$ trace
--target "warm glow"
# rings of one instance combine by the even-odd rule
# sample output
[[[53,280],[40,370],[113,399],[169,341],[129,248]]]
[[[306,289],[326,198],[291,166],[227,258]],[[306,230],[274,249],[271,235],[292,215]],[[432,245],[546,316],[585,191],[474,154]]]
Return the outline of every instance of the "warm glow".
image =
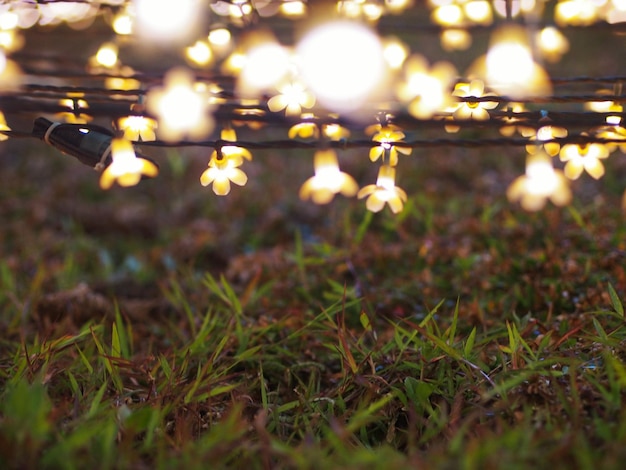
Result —
[[[462,50],[466,50],[470,46],[472,42],[472,38],[469,32],[463,29],[449,28],[451,29],[445,29],[441,34],[440,39],[443,49],[447,51]]]
[[[143,174],[151,178],[158,174],[158,169],[155,164],[150,161],[143,158],[137,158],[131,142],[124,139],[113,139],[111,143],[111,154],[112,162],[102,173],[100,180],[100,185],[102,189],[108,189],[116,182],[121,186],[126,187],[133,186],[139,183]]]
[[[451,104],[450,87],[456,76],[456,70],[452,65],[446,62],[435,63],[429,70],[428,62],[421,56],[413,54],[405,64],[405,80],[398,85],[397,92],[398,96],[401,100],[409,102],[409,112],[414,116],[421,119],[428,119],[435,113],[441,111]]]
[[[408,156],[411,152],[411,147],[397,146],[393,144],[402,143],[405,135],[398,127],[391,125],[381,125],[379,129],[372,138],[372,140],[379,143],[379,145],[371,148],[369,154],[370,161],[375,161],[382,157],[383,162],[384,161],[388,160],[388,165],[392,167],[396,166],[398,162],[398,152]]]
[[[133,30],[133,19],[126,9],[124,9],[114,16],[112,23],[112,27],[115,32],[120,35],[128,35],[132,34]]]
[[[326,204],[330,202],[336,194],[340,193],[348,197],[354,196],[358,190],[358,186],[355,180],[349,174],[340,171],[337,158],[335,151],[331,149],[317,151],[314,156],[314,161],[315,175],[307,180],[302,186],[299,194],[301,199],[305,200],[311,198],[315,204]]]
[[[461,119],[488,120],[490,117],[488,110],[496,108],[499,102],[485,101],[476,101],[468,100],[459,103],[453,115],[455,119]],[[473,80],[469,83],[458,83],[451,95],[466,98],[496,96],[492,93],[485,93],[483,81],[478,80]]]
[[[288,82],[278,87],[279,94],[274,96],[269,99],[267,104],[270,111],[274,112],[278,112],[285,109],[285,114],[289,116],[300,115],[302,108],[312,108],[315,104],[315,98],[311,93],[307,91],[303,84],[296,82]]]
[[[526,30],[517,26],[506,26],[493,33],[491,44],[485,59],[485,68],[484,72],[476,70],[480,76],[484,76],[489,86],[499,93],[516,98],[550,94],[550,82],[547,74],[533,59],[528,40]],[[477,69],[481,68],[480,61],[474,65]]]
[[[240,74],[238,84],[239,90],[244,96],[250,94],[255,95],[261,92],[275,88],[286,74],[288,72],[290,61],[288,52],[284,47],[277,43],[272,41],[268,41],[251,47],[246,53],[246,59]]]
[[[298,17],[302,16],[306,14],[306,5],[304,2],[296,0],[297,1],[284,1],[280,6],[280,11],[284,16],[291,17]]]
[[[591,143],[589,144],[572,144],[564,145],[560,152],[560,160],[566,162],[564,172],[567,178],[574,180],[578,179],[584,170],[595,179],[601,178],[605,172],[604,166],[601,160],[606,159],[609,155],[609,150],[605,145],[597,143]]]
[[[185,49],[186,57],[193,63],[197,65],[204,66],[209,64],[213,58],[212,50],[207,42],[199,40],[191,46],[190,46]]]
[[[118,49],[116,45],[112,43],[108,42],[101,45],[95,56],[97,63],[102,66],[108,68],[112,68],[117,64],[118,58]]]
[[[153,119],[144,116],[132,115],[118,119],[118,128],[123,131],[125,139],[132,141],[154,141],[156,137],[154,130],[157,126],[157,122]]]
[[[551,157],[540,151],[532,155],[527,155],[526,174],[519,177],[511,184],[507,191],[507,197],[513,202],[519,201],[524,210],[535,211],[542,209],[549,198],[555,205],[562,206],[568,204],[571,200],[572,195],[565,177],[562,172],[553,168]]]
[[[164,79],[164,87],[151,90],[147,96],[147,107],[158,118],[159,126],[159,135],[165,140],[174,141],[182,138],[186,135],[193,137],[203,137],[211,131],[213,123],[207,114],[207,98],[194,89],[193,77],[189,71],[181,68],[169,70]]]
[[[555,27],[545,27],[537,34],[537,44],[542,56],[547,60],[551,62],[556,62],[560,60],[561,56],[569,50],[569,42],[565,36]]]
[[[4,114],[0,111],[0,137],[0,141],[4,141],[8,139],[8,136],[2,132],[1,131],[10,131],[11,129],[7,124]]]
[[[231,41],[231,33],[227,28],[223,27],[212,29],[208,35],[208,40],[210,44],[216,47],[221,49],[226,47],[230,45]]]
[[[483,0],[471,0],[464,4],[464,12],[466,17],[471,21],[478,24],[489,25],[493,20],[492,9],[489,1]]]
[[[455,26],[461,24],[463,17],[463,12],[460,6],[456,4],[446,4],[438,7],[433,11],[432,16],[433,20],[437,23],[444,26]]]
[[[319,26],[308,32],[298,45],[297,50],[301,63],[303,79],[322,104],[333,111],[355,111],[373,93],[383,77],[384,63],[383,50],[377,35],[361,24],[347,21],[336,21]]]
[[[133,5],[135,9],[135,15],[139,32],[143,35],[162,42],[178,39],[187,36],[194,30],[194,26],[197,22],[199,14],[199,0],[133,0]]]
[[[379,170],[377,181],[375,185],[368,185],[364,187],[358,192],[357,197],[360,199],[367,197],[366,204],[367,209],[373,212],[378,212],[382,210],[387,203],[394,214],[402,211],[404,202],[407,200],[407,195],[403,190],[395,185],[395,181],[396,169],[390,166],[382,165]]]
[[[407,45],[395,37],[387,38],[383,41],[383,56],[388,66],[393,70],[397,70],[401,68],[409,54],[409,49]]]

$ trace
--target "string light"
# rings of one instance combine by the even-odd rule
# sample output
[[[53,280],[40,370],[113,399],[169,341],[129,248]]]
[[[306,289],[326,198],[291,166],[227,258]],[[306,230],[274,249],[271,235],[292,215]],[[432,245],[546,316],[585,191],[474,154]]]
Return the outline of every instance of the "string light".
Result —
[[[116,182],[121,186],[126,187],[133,186],[139,183],[143,175],[150,177],[155,177],[158,173],[158,168],[154,163],[144,158],[137,157],[131,143],[125,139],[113,139],[111,142],[111,153],[112,163],[107,167],[103,171],[100,178],[100,187],[103,189],[109,189]]]
[[[301,187],[299,194],[302,200],[310,199],[317,204],[327,204],[331,202],[335,195],[340,193],[347,197],[352,197],[358,192],[358,186],[355,180],[349,174],[340,171],[336,154],[334,150],[330,149],[324,149],[316,152],[314,156],[314,163],[315,175],[307,180]]]
[[[132,153],[132,144],[111,143],[113,133],[88,123],[106,117],[128,141],[160,146],[198,145],[214,147],[200,182],[221,196],[229,193],[233,184],[244,186],[248,179],[240,166],[252,157],[249,149],[272,147],[317,150],[313,156],[315,173],[301,188],[300,196],[325,205],[337,194],[354,195],[358,190],[355,180],[339,170],[335,149],[368,147],[370,161],[383,161],[376,183],[357,192],[370,210],[380,211],[387,203],[393,212],[401,211],[407,194],[395,185],[399,154],[410,155],[412,147],[432,145],[516,145],[528,147],[527,173],[509,189],[509,196],[531,211],[551,200],[558,205],[572,198],[564,178],[576,179],[585,171],[597,179],[605,173],[603,161],[617,147],[626,153],[622,83],[626,77],[607,77],[595,83],[614,83],[613,89],[582,95],[571,91],[584,77],[553,82],[568,92],[553,95],[549,77],[535,59],[557,62],[570,46],[563,32],[570,25],[582,26],[601,21],[612,22],[626,19],[624,0],[560,0],[552,10],[539,0],[430,0],[431,18],[438,26],[423,32],[440,32],[444,50],[466,50],[476,30],[491,29],[496,15],[507,19],[496,24],[487,50],[463,76],[448,62],[429,63],[396,37],[380,37],[373,28],[384,15],[402,13],[412,2],[405,0],[362,0],[337,2],[334,14],[307,22],[295,22],[295,46],[281,44],[285,34],[265,29],[265,19],[275,14],[298,19],[313,2],[255,2],[243,0],[207,3],[197,0],[108,0],[101,5],[94,2],[11,2],[0,11],[0,83],[4,112],[35,110],[80,127],[90,139],[110,143],[110,157],[102,161],[90,155],[69,152],[91,166],[104,169],[101,186],[136,184],[142,176],[155,176],[154,164]],[[26,75],[9,56],[24,42],[17,28],[66,23],[72,28],[86,28],[102,9],[117,37],[101,45],[86,65],[71,59],[58,71],[36,56],[20,55]],[[164,64],[180,52],[197,73],[177,67],[164,74],[157,69],[136,71],[120,62],[118,47],[131,48],[156,41],[172,46]],[[217,141],[207,141],[216,121],[257,130],[267,125],[285,126],[290,140],[263,142],[238,142],[234,129],[223,129]],[[431,138],[407,143],[396,121],[408,130],[460,132],[458,139]],[[382,109],[399,117],[391,125],[385,118],[371,128],[371,140],[358,140],[365,124]],[[507,137],[478,140],[473,131],[498,131]],[[0,119],[0,139],[20,135]],[[75,148],[53,143],[62,127],[55,127],[44,141],[62,149]],[[554,169],[550,157],[559,155],[565,171]],[[537,33],[519,24],[547,24]],[[65,82],[43,83],[47,74]],[[209,7],[211,24],[200,24]],[[550,26],[546,16],[552,13],[557,26]],[[358,132],[355,140],[350,140],[350,130]],[[563,112],[559,103],[571,103]],[[523,14],[525,21],[510,21]]]

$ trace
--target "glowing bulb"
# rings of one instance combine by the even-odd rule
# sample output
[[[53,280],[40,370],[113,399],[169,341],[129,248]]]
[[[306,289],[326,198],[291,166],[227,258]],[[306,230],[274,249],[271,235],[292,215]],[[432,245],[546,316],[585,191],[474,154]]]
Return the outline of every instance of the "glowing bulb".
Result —
[[[208,39],[211,45],[215,46],[222,47],[229,45],[231,40],[231,34],[229,30],[223,27],[221,27],[212,30],[208,35]]]
[[[173,39],[178,39],[187,35],[192,32],[199,16],[199,4],[197,0],[178,0],[174,2],[170,0],[134,0],[133,4],[135,8],[137,21],[141,33],[154,39],[165,41]]]
[[[112,27],[115,32],[120,35],[128,35],[132,34],[133,30],[133,18],[124,10],[115,16],[112,23]]]
[[[186,57],[194,63],[203,66],[208,64],[212,61],[213,55],[211,49],[208,43],[204,41],[198,40],[194,45],[190,46],[185,49]]]
[[[384,62],[383,49],[377,36],[367,26],[347,21],[337,21],[321,25],[308,32],[297,46],[303,79],[318,98],[321,103],[332,111],[342,111],[346,112],[356,110],[374,91],[383,78]]]
[[[548,60],[552,62],[558,61],[564,53],[566,53],[569,49],[569,43],[566,37],[556,28],[551,26],[543,28],[538,34],[537,42],[542,55]]]
[[[101,65],[108,68],[113,67],[117,63],[118,59],[118,49],[116,45],[112,43],[108,42],[101,45],[96,55],[96,61]]]
[[[433,11],[432,16],[433,20],[437,23],[441,25],[448,26],[453,26],[457,25],[461,23],[463,18],[463,12],[460,6],[456,4],[446,4],[438,7]]]
[[[240,83],[239,81],[240,92],[246,94],[246,92],[254,94],[260,91],[271,89],[275,87],[287,73],[289,66],[289,55],[286,49],[279,44],[274,42],[266,42],[253,47],[248,50],[246,60],[240,75]]]
[[[452,29],[445,29],[441,34],[440,38],[442,46],[446,51],[461,50],[466,50],[471,45],[472,39],[470,34],[466,30],[462,29],[450,28]]]
[[[490,47],[485,57],[478,60],[473,64],[473,71],[476,75],[484,77],[489,86],[499,93],[508,95],[514,98],[523,98],[529,96],[545,95],[549,93],[551,86],[548,74],[534,61],[528,43],[526,30],[518,26],[505,26],[494,32],[492,38]]]
[[[288,17],[296,17],[303,16],[306,12],[306,4],[301,1],[287,1],[280,4],[280,13]]]
[[[385,60],[390,68],[394,70],[400,69],[404,63],[408,55],[409,51],[408,47],[403,42],[396,38],[389,38],[384,41],[383,54]]]
[[[147,95],[147,105],[150,111],[157,116],[161,137],[166,140],[177,140],[185,135],[196,136],[204,136],[212,129],[213,123],[207,116],[207,100],[193,88],[193,76],[186,69],[174,69],[169,71],[165,77],[165,84],[164,88],[152,90]]]
[[[464,6],[464,12],[468,19],[476,23],[483,24],[490,24],[492,21],[492,12],[490,2],[483,0],[473,0],[468,2]]]

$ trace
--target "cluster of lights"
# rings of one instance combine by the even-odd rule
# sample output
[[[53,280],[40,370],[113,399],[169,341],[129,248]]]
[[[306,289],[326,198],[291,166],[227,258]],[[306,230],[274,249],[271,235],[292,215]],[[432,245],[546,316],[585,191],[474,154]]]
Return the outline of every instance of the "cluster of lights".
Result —
[[[379,37],[374,28],[382,16],[401,14],[414,5],[411,0],[364,0],[338,1],[332,10],[316,9],[314,2],[299,1],[103,0],[81,2],[4,2],[0,7],[0,92],[15,92],[26,77],[9,57],[24,43],[20,29],[66,23],[75,29],[88,28],[99,16],[109,23],[116,39],[101,44],[85,65],[90,74],[103,76],[107,90],[138,92],[127,116],[115,120],[119,136],[110,145],[111,162],[102,172],[100,186],[106,190],[116,182],[123,187],[137,184],[143,176],[155,176],[158,170],[152,162],[135,154],[132,143],[160,140],[173,144],[182,140],[202,140],[216,130],[215,110],[227,103],[240,116],[252,117],[278,113],[290,122],[288,138],[319,140],[319,148],[314,155],[314,175],[303,183],[299,196],[326,205],[338,194],[366,199],[366,208],[377,213],[387,204],[394,213],[401,211],[408,195],[395,184],[398,164],[412,152],[406,141],[406,131],[394,123],[394,116],[405,111],[417,120],[440,119],[446,132],[458,132],[467,121],[482,122],[498,118],[503,136],[518,133],[528,140],[526,172],[512,183],[507,196],[527,210],[539,210],[549,200],[560,206],[572,200],[568,182],[586,173],[597,180],[605,173],[603,162],[615,149],[626,150],[626,130],[622,127],[623,105],[614,99],[615,91],[586,104],[586,111],[608,113],[605,125],[588,130],[590,136],[619,142],[615,144],[583,143],[561,145],[553,140],[568,136],[568,131],[545,118],[534,127],[526,125],[514,116],[528,112],[523,103],[552,94],[551,80],[541,63],[557,61],[569,50],[568,40],[558,27],[588,25],[597,21],[615,22],[626,21],[626,3],[622,0],[560,0],[553,9],[555,25],[531,31],[519,24],[544,18],[545,0],[428,0],[430,20],[440,27],[443,50],[466,50],[471,44],[471,27],[493,27],[488,49],[461,75],[449,61],[430,62],[396,37]],[[253,158],[249,150],[238,144],[233,120],[224,125],[200,182],[221,196],[229,194],[232,184],[244,186],[248,179],[242,167]],[[360,189],[354,178],[340,170],[336,151],[327,145],[330,141],[346,141],[351,133],[341,122],[359,123],[372,142],[368,159],[380,165],[376,182]],[[177,48],[183,64],[167,70],[161,83],[146,86],[137,72],[120,60],[120,51],[149,42],[164,48]],[[90,123],[89,105],[83,92],[68,93],[58,104],[65,110],[53,116],[59,121],[77,124]],[[283,45],[272,31],[261,27],[266,18],[276,15],[297,19],[301,27],[294,45]],[[565,165],[563,171],[553,168],[555,156]],[[248,118],[244,121],[252,130],[262,125]],[[0,132],[10,130],[1,114]],[[226,80],[200,78],[209,72]],[[501,95],[512,101],[504,104]]]

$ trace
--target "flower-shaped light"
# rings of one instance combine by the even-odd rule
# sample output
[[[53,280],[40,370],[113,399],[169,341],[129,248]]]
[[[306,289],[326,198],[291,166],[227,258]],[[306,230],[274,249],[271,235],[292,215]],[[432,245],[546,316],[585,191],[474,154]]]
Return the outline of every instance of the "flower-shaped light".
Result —
[[[405,102],[409,102],[408,109],[411,114],[420,119],[428,119],[435,113],[441,111],[452,104],[449,90],[456,75],[455,67],[446,62],[438,62],[429,69],[426,59],[418,55],[412,55],[405,64],[405,81],[399,85],[397,93],[399,98]]]
[[[605,126],[596,129],[594,132],[596,136],[601,138],[614,140],[623,141],[618,143],[609,143],[605,144],[609,152],[613,152],[618,146],[622,153],[626,153],[626,128],[621,126],[613,125]]]
[[[138,157],[136,155],[131,142],[125,139],[113,139],[111,143],[111,154],[112,162],[102,173],[100,179],[100,187],[103,189],[108,189],[116,182],[121,186],[126,187],[133,186],[139,183],[142,176],[155,177],[158,173],[158,168],[154,163],[146,159]]]
[[[67,109],[67,111],[63,111],[55,114],[55,118],[71,124],[85,124],[91,121],[93,118],[85,112],[83,112],[89,108],[87,101],[83,99],[84,95],[83,93],[68,93],[68,97],[59,100],[59,105]]]
[[[571,200],[572,194],[564,174],[559,170],[555,170],[552,164],[551,157],[544,152],[538,151],[537,153],[527,155],[526,169],[526,173],[514,180],[507,190],[507,196],[510,201],[515,202],[519,201],[522,207],[528,211],[537,211],[543,208],[548,199],[558,206],[562,206],[568,204]]]
[[[326,123],[322,125],[322,132],[324,136],[331,140],[336,141],[346,139],[351,135],[350,131],[346,128],[337,123]]]
[[[241,165],[242,159],[228,158],[215,151],[216,155],[212,157],[209,163],[209,168],[203,172],[200,178],[201,183],[204,187],[213,184],[213,190],[216,195],[224,196],[230,193],[231,187],[231,182],[243,187],[247,182],[247,175],[237,166]]]
[[[485,101],[477,101],[467,100],[469,101],[460,102],[453,115],[455,119],[464,120],[468,119],[481,120],[488,120],[490,117],[488,110],[496,108],[499,102]],[[478,98],[496,96],[494,93],[485,93],[484,84],[481,80],[473,80],[469,83],[458,83],[455,87],[452,95],[463,98]]]
[[[373,212],[378,212],[382,210],[387,203],[394,214],[402,211],[404,202],[408,199],[405,191],[395,185],[395,176],[396,172],[395,168],[388,165],[384,165],[380,167],[376,184],[368,185],[364,187],[356,194],[359,199],[367,197],[366,204],[367,209]]]
[[[330,149],[326,149],[317,151],[314,156],[314,161],[315,175],[307,180],[302,186],[299,193],[301,199],[305,200],[311,198],[315,204],[326,204],[330,202],[336,194],[340,193],[347,197],[354,196],[358,190],[358,186],[355,180],[351,176],[344,172],[340,171],[338,164],[337,156],[334,150]]]
[[[315,98],[313,94],[309,92],[303,84],[296,81],[292,81],[276,86],[280,93],[270,98],[267,103],[269,110],[273,112],[278,112],[284,109],[287,116],[296,116],[301,114],[302,108],[312,108],[315,104]]]
[[[552,26],[549,26],[542,29],[536,36],[536,42],[541,56],[550,62],[558,62],[563,54],[565,54],[569,49],[569,41],[558,29]]]
[[[4,114],[0,111],[0,141],[4,141],[8,139],[7,135],[1,132],[2,131],[10,131],[11,129],[7,124]]]
[[[290,139],[294,139],[298,137],[305,139],[313,137],[313,138],[318,139],[319,137],[319,129],[318,124],[314,121],[315,117],[313,113],[303,113],[301,117],[302,121],[299,123],[294,125],[290,128],[288,132],[288,136]]]
[[[498,93],[516,98],[524,98],[530,96],[545,96],[550,94],[551,90],[550,78],[543,68],[535,62],[528,34],[527,29],[517,25],[506,25],[495,30],[491,37],[490,44],[487,54],[478,58],[471,66],[468,74],[477,76],[485,81],[490,89],[494,90]]]
[[[219,159],[219,154],[221,151],[221,157],[232,160],[237,163],[235,166],[240,166],[244,158],[251,161],[252,156],[249,150],[243,147],[228,144],[226,145],[222,145],[219,152],[217,149],[212,152],[211,159]],[[237,141],[236,131],[230,128],[226,128],[221,131],[220,137],[222,141],[233,142]]]
[[[125,139],[133,141],[154,141],[156,137],[154,129],[158,127],[157,122],[153,119],[145,116],[137,115],[130,115],[119,119],[118,120],[118,127],[122,132]],[[132,105],[131,110],[141,111],[141,107]]]
[[[568,133],[566,129],[561,127],[549,125],[544,125],[535,132],[533,128],[522,127],[521,132],[524,137],[529,137],[533,143],[526,146],[527,152],[532,154],[538,149],[538,144],[542,144],[546,153],[551,156],[556,156],[560,150],[560,144],[557,142],[545,142],[554,139],[566,137]]]
[[[521,133],[525,126],[521,125],[522,119],[516,116],[517,113],[521,113],[527,111],[523,103],[514,102],[507,105],[507,110],[510,114],[507,116],[503,116],[501,120],[506,124],[498,129],[502,135],[509,137],[513,135],[517,131]]]
[[[369,154],[370,160],[375,161],[382,157],[385,161],[385,154],[389,154],[389,165],[393,167],[397,165],[398,161],[398,152],[408,156],[411,152],[411,148],[393,145],[396,143],[403,143],[402,139],[406,136],[398,127],[391,124],[386,125],[381,125],[379,130],[372,138],[373,141],[381,143],[379,145],[371,148]]]
[[[167,72],[164,81],[164,86],[149,91],[146,100],[148,110],[157,117],[159,125],[159,136],[165,140],[175,141],[187,136],[194,138],[206,136],[213,129],[213,120],[208,114],[208,101],[205,96],[194,88],[193,76],[188,70],[181,68],[176,68]]]
[[[587,143],[585,144],[570,144],[564,145],[560,151],[560,160],[566,162],[564,169],[565,176],[570,179],[575,180],[579,178],[584,170],[595,179],[601,178],[605,172],[604,166],[601,160],[606,159],[609,155],[609,150],[605,145],[598,143]]]

